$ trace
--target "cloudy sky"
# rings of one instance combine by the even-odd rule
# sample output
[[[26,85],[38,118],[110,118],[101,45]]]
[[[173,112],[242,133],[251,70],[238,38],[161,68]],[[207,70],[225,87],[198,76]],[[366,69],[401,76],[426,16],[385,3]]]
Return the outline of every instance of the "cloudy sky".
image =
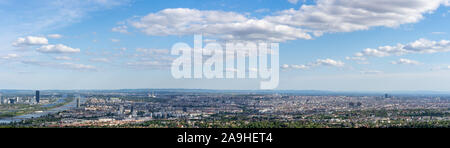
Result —
[[[280,42],[280,58],[281,68],[279,89],[312,90],[365,91],[421,90],[450,91],[450,26],[450,0],[444,0],[244,0],[82,0],[0,0],[0,83],[0,89],[111,89],[134,88],[190,88],[213,89],[259,89],[259,80],[173,80],[170,70],[170,65],[175,57],[170,55],[170,49],[177,42],[193,43],[194,34],[203,34],[206,40],[226,41],[230,40]]]

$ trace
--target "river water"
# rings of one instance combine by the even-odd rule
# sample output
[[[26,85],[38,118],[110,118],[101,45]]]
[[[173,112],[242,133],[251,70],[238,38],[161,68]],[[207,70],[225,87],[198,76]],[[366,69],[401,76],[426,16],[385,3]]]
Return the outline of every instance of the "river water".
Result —
[[[51,114],[54,114],[62,111],[69,110],[75,108],[77,103],[76,100],[78,99],[74,99],[74,100],[67,104],[63,106],[55,108],[45,111],[41,112],[37,112],[15,117],[9,118],[4,118],[0,119],[0,124],[8,124],[14,122],[20,122],[24,120],[35,118],[37,118]],[[58,104],[63,103],[67,96],[64,96],[54,103],[53,104],[43,105],[43,107],[52,107],[57,105]],[[83,103],[87,100],[83,98],[85,97],[80,97],[80,103]]]

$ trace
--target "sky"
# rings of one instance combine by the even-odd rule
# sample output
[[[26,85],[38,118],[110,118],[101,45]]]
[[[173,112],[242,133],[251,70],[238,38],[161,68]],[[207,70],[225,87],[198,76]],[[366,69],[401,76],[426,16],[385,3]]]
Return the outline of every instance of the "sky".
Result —
[[[170,67],[175,57],[169,53],[174,43],[183,42],[193,45],[194,34],[202,34],[205,40],[227,41],[232,40],[280,43],[280,77],[279,90],[321,90],[344,91],[450,91],[450,22],[450,0],[257,0],[99,0],[0,0],[0,85],[0,89],[120,89],[155,88],[218,89],[238,89],[251,90],[259,88],[259,80],[247,79],[174,79],[171,74]]]

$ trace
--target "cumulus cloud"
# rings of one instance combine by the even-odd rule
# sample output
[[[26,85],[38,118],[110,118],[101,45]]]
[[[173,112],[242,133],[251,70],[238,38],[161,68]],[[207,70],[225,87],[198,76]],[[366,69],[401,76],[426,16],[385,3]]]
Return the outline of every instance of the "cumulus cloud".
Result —
[[[319,59],[314,63],[310,65],[313,66],[327,66],[338,67],[342,67],[346,64],[344,63],[343,62],[330,59]]]
[[[267,17],[266,19],[272,22],[304,28],[316,33],[331,32],[350,32],[360,30],[366,30],[372,27],[397,27],[403,24],[412,23],[416,23],[424,18],[423,14],[434,12],[441,4],[445,4],[445,0],[362,0],[317,0],[315,5],[302,5],[300,9],[297,10],[293,9],[285,10],[279,13],[280,15]]]
[[[44,37],[26,36],[28,37],[24,37],[18,38],[15,42],[14,41],[12,45],[16,47],[30,46],[47,45],[48,43],[48,39]]]
[[[131,21],[131,25],[136,28],[149,35],[159,36],[178,35],[191,35],[201,33],[206,36],[212,36],[223,39],[230,40],[268,40],[281,42],[281,41],[301,39],[311,39],[311,36],[301,29],[285,25],[275,23],[262,19],[256,19],[248,18],[244,15],[233,12],[215,11],[203,11],[195,9],[181,8],[175,9],[167,9],[154,13],[149,14],[135,21]]]
[[[169,9],[165,9],[155,13],[151,13],[146,16],[130,21],[130,25],[149,35],[158,36],[181,35],[190,35],[202,33],[206,36],[213,36],[220,39],[231,40],[258,40],[281,42],[290,40],[307,39],[312,39],[311,35],[320,36],[325,33],[346,32],[350,32],[362,30],[367,30],[374,27],[387,27],[394,28],[404,24],[416,23],[423,19],[425,14],[431,13],[437,9],[442,5],[448,6],[448,0],[341,0],[316,0],[314,5],[303,5],[298,9],[289,9],[278,12],[273,15],[267,16],[260,18],[255,18],[234,12],[214,11],[208,11],[184,8]],[[117,28],[112,28],[118,33],[126,27]],[[296,3],[299,0],[289,0],[289,2]]]
[[[59,44],[55,45],[45,45],[37,49],[37,51],[42,53],[57,54],[62,54],[79,53],[80,51],[80,49],[78,48],[72,48],[65,45]]]
[[[393,64],[400,65],[400,64],[407,65],[418,65],[422,64],[420,62],[408,59],[407,59],[401,58],[403,59],[400,59],[397,61],[390,62]]]
[[[394,46],[382,46],[375,49],[371,48],[368,48],[361,52],[355,54],[354,57],[347,57],[350,59],[365,59],[365,57],[380,57],[395,56],[399,56],[407,54],[419,54],[430,53],[445,52],[449,52],[450,50],[450,41],[446,40],[436,41],[432,41],[425,39],[419,39],[419,40],[406,44],[398,44]]]

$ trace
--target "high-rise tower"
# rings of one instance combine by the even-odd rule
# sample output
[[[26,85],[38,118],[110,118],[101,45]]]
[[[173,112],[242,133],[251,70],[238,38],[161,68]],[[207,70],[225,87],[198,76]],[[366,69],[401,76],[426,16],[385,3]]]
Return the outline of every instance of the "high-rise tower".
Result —
[[[76,101],[77,105],[76,107],[79,108],[81,107],[81,102],[79,101],[81,101],[79,97],[78,97]]]
[[[35,95],[36,101],[38,104],[40,101],[40,91],[38,89],[36,92],[36,97]]]

